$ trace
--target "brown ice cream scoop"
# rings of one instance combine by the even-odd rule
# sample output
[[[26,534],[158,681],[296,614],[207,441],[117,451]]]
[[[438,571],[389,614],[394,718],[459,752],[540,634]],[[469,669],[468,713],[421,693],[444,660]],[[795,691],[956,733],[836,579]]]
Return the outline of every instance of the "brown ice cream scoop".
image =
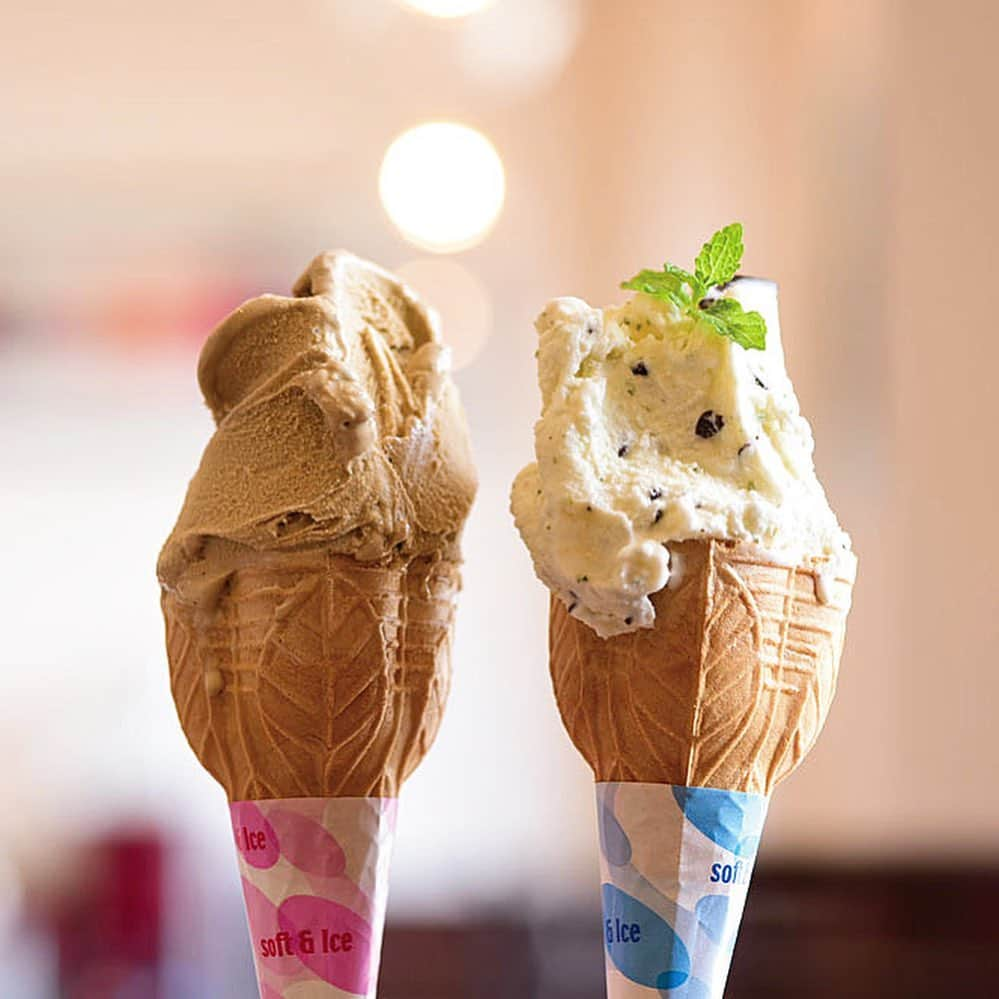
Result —
[[[711,787],[767,794],[803,761],[824,723],[834,693],[853,586],[853,571],[822,582],[824,603],[816,595],[818,566],[793,568],[774,564],[748,544],[698,539],[670,545],[677,571],[668,586],[651,597],[656,613],[655,626],[602,640],[589,626],[570,616],[559,599],[551,598],[550,666],[560,713],[574,744],[592,767],[597,781],[642,782]]]

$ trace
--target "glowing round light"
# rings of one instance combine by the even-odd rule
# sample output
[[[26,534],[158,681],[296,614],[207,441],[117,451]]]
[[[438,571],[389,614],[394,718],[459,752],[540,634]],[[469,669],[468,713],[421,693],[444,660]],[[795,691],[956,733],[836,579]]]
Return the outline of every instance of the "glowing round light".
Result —
[[[443,18],[453,18],[465,16],[484,10],[492,5],[495,0],[401,0],[403,6],[434,17]]]
[[[462,26],[459,47],[462,68],[468,77],[489,87],[498,95],[507,99],[522,99],[524,94],[551,85],[565,67],[581,35],[583,16],[580,0],[505,0],[483,16],[472,20]],[[523,44],[523,39],[530,39],[530,44]]]
[[[435,122],[417,126],[398,137],[390,146],[382,162],[379,179],[380,198],[387,214],[408,241],[421,248],[435,252],[453,252],[467,248],[481,241],[497,219],[504,201],[505,181],[502,161],[490,141],[477,130],[454,123]]]
[[[436,310],[442,318],[444,340],[451,349],[454,370],[459,370],[471,364],[478,356],[489,337],[492,325],[492,307],[486,288],[473,272],[455,260],[438,258],[419,258],[396,268],[398,275],[419,294],[422,299]]]

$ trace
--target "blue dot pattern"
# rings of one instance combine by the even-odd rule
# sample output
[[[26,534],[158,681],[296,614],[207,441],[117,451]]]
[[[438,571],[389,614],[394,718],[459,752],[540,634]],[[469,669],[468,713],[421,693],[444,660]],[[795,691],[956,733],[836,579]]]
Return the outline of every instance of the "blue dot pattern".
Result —
[[[721,999],[768,804],[764,796],[716,789],[677,787],[666,785],[605,783],[597,785],[597,805],[600,834],[603,913],[609,999]]]
[[[726,895],[704,895],[697,902],[695,908],[698,922],[712,941],[722,943],[728,923],[729,900]]]
[[[645,986],[668,989],[682,984],[689,978],[690,959],[685,946],[667,922],[641,902],[610,884],[603,884],[602,892],[605,944],[614,964],[629,980]]]
[[[755,857],[759,843],[759,834],[766,811],[767,800],[764,796],[711,788],[672,786],[673,795],[689,822],[720,846],[741,857]]]
[[[616,866],[623,866],[629,863],[631,859],[631,843],[611,809],[602,808],[599,825],[601,850],[610,863]]]

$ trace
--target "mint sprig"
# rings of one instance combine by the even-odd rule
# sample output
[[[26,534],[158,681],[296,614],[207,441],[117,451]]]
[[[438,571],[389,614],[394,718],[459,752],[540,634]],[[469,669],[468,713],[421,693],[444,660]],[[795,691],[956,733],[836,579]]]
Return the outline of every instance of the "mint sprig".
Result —
[[[728,283],[737,273],[744,252],[742,223],[735,222],[718,231],[703,246],[696,259],[693,273],[667,262],[661,271],[644,270],[620,286],[624,289],[632,290],[672,303],[679,311],[747,349],[765,349],[766,323],[760,312],[745,312],[740,303],[734,299],[708,297],[710,289]]]

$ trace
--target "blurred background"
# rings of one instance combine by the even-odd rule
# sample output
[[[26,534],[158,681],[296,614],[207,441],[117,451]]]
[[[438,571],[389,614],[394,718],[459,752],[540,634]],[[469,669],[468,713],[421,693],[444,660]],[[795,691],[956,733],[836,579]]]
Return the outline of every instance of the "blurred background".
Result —
[[[746,224],[746,271],[777,279],[790,371],[816,435],[819,474],[862,559],[837,703],[817,749],[775,797],[731,979],[731,997],[992,995],[998,959],[999,795],[995,792],[999,534],[989,525],[999,499],[992,407],[999,348],[990,307],[999,231],[996,38],[999,7],[989,0],[954,0],[944,18],[929,0],[704,0],[295,0],[279,3],[178,0],[155,5],[99,0],[0,5],[0,427],[4,640],[1,650],[0,997],[238,998],[255,994],[224,796],[188,751],[170,702],[154,563],[212,427],[195,387],[195,359],[206,334],[239,301],[263,291],[285,292],[317,250],[343,246],[398,270],[439,308],[455,354],[483,481],[468,532],[453,695],[439,741],[403,796],[381,991],[384,997],[590,999],[603,995],[592,780],[561,729],[547,677],[545,596],[507,514],[508,483],[530,456],[536,408],[533,319],[551,296],[573,293],[609,305],[621,278],[666,259],[691,260],[706,235],[735,218]]]

